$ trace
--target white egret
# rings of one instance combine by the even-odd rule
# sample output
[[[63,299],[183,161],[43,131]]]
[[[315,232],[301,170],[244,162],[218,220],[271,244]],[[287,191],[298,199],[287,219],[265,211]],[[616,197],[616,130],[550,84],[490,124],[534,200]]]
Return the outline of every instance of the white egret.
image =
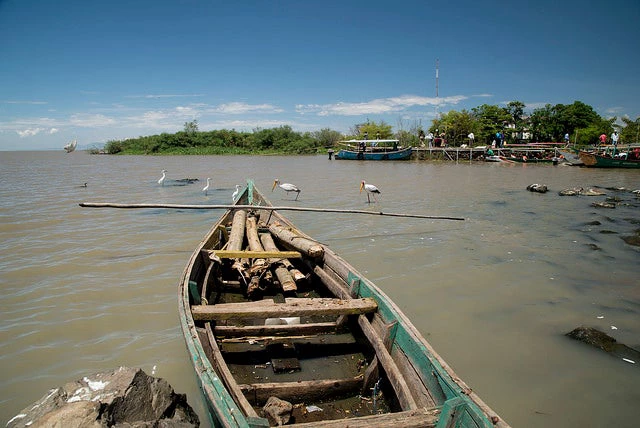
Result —
[[[206,186],[201,190],[205,193],[206,196],[208,194],[208,190],[210,186],[210,178],[207,178],[207,182]]]
[[[158,180],[158,184],[164,186],[164,182],[166,178],[166,173],[167,171],[163,169],[162,172],[162,177]]]
[[[369,195],[372,194],[374,198],[374,201],[378,202],[375,195],[381,193],[379,189],[374,185],[370,184],[368,184],[363,180],[360,187],[360,192],[362,192],[363,188],[365,189],[367,193],[368,203],[370,203],[370,199]]]
[[[232,195],[232,202],[235,202],[237,197],[239,196],[241,185],[235,185],[236,189],[234,193]]]
[[[273,184],[272,191],[272,193],[276,186],[276,185],[288,193],[291,192],[296,192],[297,194],[295,200],[297,200],[299,195],[301,191],[298,187],[292,184],[288,183],[280,183],[279,179],[275,179]]]

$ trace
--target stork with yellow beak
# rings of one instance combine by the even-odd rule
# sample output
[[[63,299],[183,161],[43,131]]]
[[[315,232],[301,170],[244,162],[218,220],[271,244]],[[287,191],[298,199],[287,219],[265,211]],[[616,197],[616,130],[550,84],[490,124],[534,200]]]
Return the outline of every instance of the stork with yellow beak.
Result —
[[[292,184],[288,183],[280,183],[279,179],[275,179],[273,184],[272,191],[272,193],[276,186],[278,186],[288,193],[291,192],[296,192],[297,194],[295,200],[297,200],[299,195],[301,191],[298,187]]]
[[[367,193],[368,203],[371,203],[369,195],[372,194],[374,198],[374,201],[377,202],[376,196],[374,195],[381,193],[379,189],[374,185],[370,184],[368,184],[363,180],[361,183],[360,189],[360,193],[362,192],[363,188],[365,189]]]

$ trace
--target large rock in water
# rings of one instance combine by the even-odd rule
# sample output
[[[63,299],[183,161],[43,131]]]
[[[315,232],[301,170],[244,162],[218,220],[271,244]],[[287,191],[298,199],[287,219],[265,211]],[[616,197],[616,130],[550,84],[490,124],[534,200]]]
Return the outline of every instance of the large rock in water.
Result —
[[[187,402],[185,394],[176,394],[171,386],[163,379],[151,377],[140,369],[122,367],[114,371],[96,374],[51,390],[43,398],[26,408],[7,423],[7,427],[49,427],[74,428],[115,426],[131,428],[172,427],[199,427],[199,418]]]
[[[635,364],[640,362],[640,352],[635,349],[623,344],[618,343],[615,338],[594,328],[588,327],[580,326],[565,335],[571,338],[582,342],[603,350],[617,357],[622,358],[625,362]]]

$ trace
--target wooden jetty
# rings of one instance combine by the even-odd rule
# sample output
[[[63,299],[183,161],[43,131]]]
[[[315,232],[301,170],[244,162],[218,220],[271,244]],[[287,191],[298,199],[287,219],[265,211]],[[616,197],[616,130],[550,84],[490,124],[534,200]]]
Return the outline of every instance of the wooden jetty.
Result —
[[[517,161],[521,161],[525,156],[529,161],[544,160],[550,160],[555,156],[561,156],[557,148],[553,146],[519,145],[509,145],[499,148],[492,148],[489,146],[467,147],[414,147],[412,150],[411,160],[454,161],[452,162],[484,160],[490,147],[494,155],[500,156]]]

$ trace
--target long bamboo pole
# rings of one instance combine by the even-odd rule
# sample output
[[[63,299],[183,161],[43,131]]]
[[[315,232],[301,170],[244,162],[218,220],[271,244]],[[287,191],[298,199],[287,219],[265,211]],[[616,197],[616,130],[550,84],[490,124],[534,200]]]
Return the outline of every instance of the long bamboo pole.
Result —
[[[237,209],[244,210],[255,209],[277,211],[295,211],[318,212],[356,214],[373,215],[427,219],[446,220],[464,221],[465,219],[460,217],[438,216],[415,214],[396,213],[376,211],[355,210],[322,208],[296,207],[280,206],[232,205],[209,205],[169,204],[141,203],[133,204],[111,203],[84,202],[79,204],[81,207],[90,208],[107,208],[130,209],[157,209],[161,208],[170,209],[184,209],[205,210],[226,209],[226,210]]]

